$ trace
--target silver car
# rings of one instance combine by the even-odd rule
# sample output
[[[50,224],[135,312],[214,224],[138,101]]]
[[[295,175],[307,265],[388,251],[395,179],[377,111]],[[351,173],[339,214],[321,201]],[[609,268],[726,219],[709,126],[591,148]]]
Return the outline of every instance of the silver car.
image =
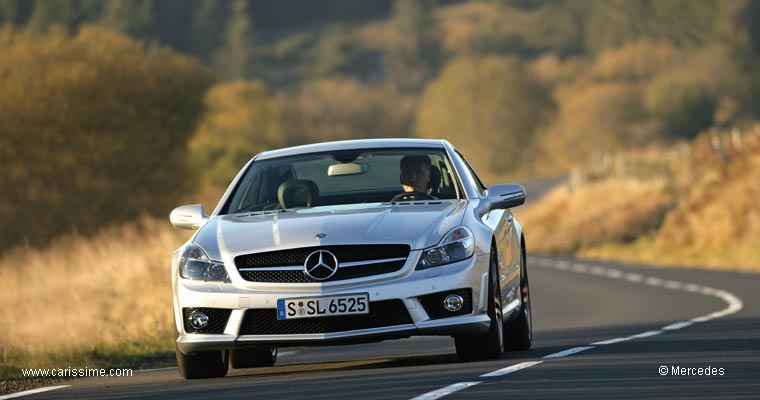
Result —
[[[458,356],[464,360],[497,358],[507,349],[528,349],[533,335],[523,230],[509,209],[525,202],[525,190],[520,185],[502,184],[485,187],[465,158],[447,140],[383,139],[330,142],[263,152],[251,159],[234,179],[210,216],[200,204],[177,207],[169,216],[174,227],[198,231],[172,255],[174,312],[177,332],[176,354],[181,375],[188,379],[224,376],[232,368],[271,366],[276,362],[278,348],[293,346],[355,344],[424,335],[453,336]]]

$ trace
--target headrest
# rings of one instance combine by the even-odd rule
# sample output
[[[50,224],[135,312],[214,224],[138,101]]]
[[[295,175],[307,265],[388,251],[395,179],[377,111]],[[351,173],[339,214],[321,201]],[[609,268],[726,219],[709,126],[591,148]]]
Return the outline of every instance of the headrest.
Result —
[[[442,178],[441,173],[438,167],[431,165],[430,174],[430,178],[428,186],[432,189],[433,193],[437,192],[441,184],[441,180]]]
[[[315,205],[319,195],[319,191],[317,186],[312,180],[288,180],[279,185],[278,192],[278,199],[280,204],[283,208],[304,207],[311,207]]]

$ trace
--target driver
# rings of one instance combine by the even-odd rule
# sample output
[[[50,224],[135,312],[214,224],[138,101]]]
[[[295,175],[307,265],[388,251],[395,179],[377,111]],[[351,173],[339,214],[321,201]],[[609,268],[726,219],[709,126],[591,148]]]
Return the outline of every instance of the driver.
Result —
[[[429,183],[431,176],[431,161],[429,157],[424,155],[416,155],[412,156],[404,156],[401,160],[400,164],[401,174],[401,182],[405,192],[418,192],[427,194]]]

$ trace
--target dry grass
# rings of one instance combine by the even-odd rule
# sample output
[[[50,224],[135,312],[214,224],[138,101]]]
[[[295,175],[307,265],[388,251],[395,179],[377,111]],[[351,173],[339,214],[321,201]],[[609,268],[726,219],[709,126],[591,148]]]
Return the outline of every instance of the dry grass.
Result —
[[[726,175],[711,174],[671,211],[658,231],[652,237],[644,238],[634,245],[626,247],[607,245],[582,251],[585,256],[609,258],[623,258],[636,261],[671,265],[702,266],[742,270],[760,270],[760,202],[760,154],[756,154],[731,167]]]
[[[571,190],[568,185],[556,189],[538,202],[520,211],[518,216],[525,228],[526,239],[533,251],[544,252],[570,252],[610,242],[629,242],[655,229],[672,202],[672,196],[668,194],[662,181],[641,182],[634,180],[618,180],[591,183],[578,190]]]
[[[0,376],[19,374],[18,368],[41,367],[92,366],[100,362],[122,363],[126,357],[172,352],[174,335],[172,308],[170,266],[171,252],[189,237],[188,232],[175,231],[167,221],[144,218],[138,223],[107,229],[93,239],[67,237],[59,239],[45,250],[18,249],[4,255],[0,261],[0,303],[13,312],[1,331],[2,361]]]
[[[586,168],[587,176],[571,190],[569,186],[559,188],[522,211],[520,215],[533,251],[573,253],[587,257],[615,259],[656,264],[711,267],[760,271],[760,185],[760,125],[740,135],[736,131],[727,135],[708,133],[699,136],[686,150],[653,153],[635,161],[641,172],[633,173],[630,166],[611,165],[611,170],[618,169],[625,172],[621,175]]]

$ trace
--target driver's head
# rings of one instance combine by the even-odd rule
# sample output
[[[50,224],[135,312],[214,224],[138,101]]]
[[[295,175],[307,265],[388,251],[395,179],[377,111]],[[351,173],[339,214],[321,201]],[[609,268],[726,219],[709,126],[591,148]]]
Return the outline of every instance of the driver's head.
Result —
[[[431,177],[431,161],[429,157],[424,155],[416,155],[412,156],[404,156],[401,160],[400,164],[401,174],[401,182],[405,191],[409,192],[414,191],[426,193],[428,189],[428,185]]]

